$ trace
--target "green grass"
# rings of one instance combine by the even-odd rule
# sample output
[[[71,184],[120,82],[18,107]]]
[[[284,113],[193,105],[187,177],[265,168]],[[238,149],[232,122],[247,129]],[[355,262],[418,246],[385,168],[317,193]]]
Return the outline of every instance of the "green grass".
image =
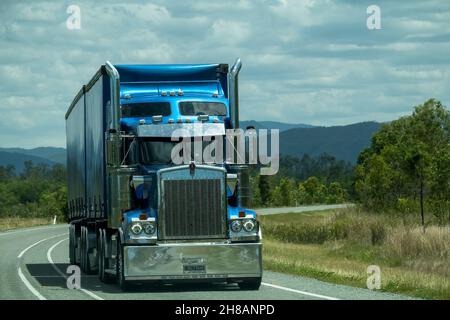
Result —
[[[381,270],[382,291],[400,293],[421,298],[438,299],[450,299],[450,229],[446,227],[429,226],[424,233],[416,221],[418,217],[380,214],[370,214],[357,209],[343,209],[339,210],[302,213],[292,213],[264,216],[260,216],[264,241],[264,267],[269,270],[307,276],[329,282],[359,287],[366,287],[368,265],[379,265]]]
[[[53,222],[49,220],[51,219],[45,218],[32,218],[12,217],[9,217],[5,218],[0,218],[0,231],[5,231],[13,229],[29,227],[45,225],[48,225]]]

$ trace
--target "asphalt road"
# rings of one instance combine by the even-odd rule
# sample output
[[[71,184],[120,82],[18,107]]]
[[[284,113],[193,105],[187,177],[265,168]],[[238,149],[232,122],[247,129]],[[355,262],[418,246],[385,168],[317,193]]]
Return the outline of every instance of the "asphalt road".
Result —
[[[66,271],[69,265],[68,256],[68,225],[62,225],[52,226],[23,229],[8,232],[0,233],[0,299],[39,299],[43,300],[64,299],[72,300],[83,299],[207,299],[225,300],[230,299],[333,299],[408,299],[408,297],[331,284],[304,277],[299,277],[267,271],[264,272],[263,283],[259,291],[242,291],[235,285],[160,285],[156,286],[146,285],[138,285],[129,292],[124,293],[115,284],[104,284],[94,275],[81,275],[81,290],[67,288]]]
[[[354,206],[354,204],[349,203],[347,204],[323,205],[313,205],[293,207],[288,207],[266,208],[258,209],[254,210],[259,214],[262,215],[266,215],[284,213],[297,213],[313,211],[321,211],[325,210],[334,209],[348,208]]]

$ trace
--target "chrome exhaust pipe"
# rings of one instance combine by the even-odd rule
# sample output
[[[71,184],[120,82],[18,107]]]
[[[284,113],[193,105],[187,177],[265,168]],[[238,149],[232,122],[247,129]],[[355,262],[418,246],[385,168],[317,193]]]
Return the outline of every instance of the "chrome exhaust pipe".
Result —
[[[241,69],[242,65],[240,58],[237,58],[230,71],[229,76],[229,100],[231,120],[232,128],[239,128],[239,105],[238,82],[238,75]]]
[[[231,127],[235,129],[239,128],[239,103],[238,80],[238,76],[240,71],[242,67],[242,63],[239,57],[235,62],[231,68],[229,75],[229,98]],[[237,174],[238,181],[237,192],[238,197],[237,201],[238,206],[242,207],[247,208],[251,206],[251,193],[249,179],[249,166],[245,164],[239,165],[233,165],[233,169]],[[234,158],[237,162],[238,157],[236,147],[234,153]],[[234,140],[234,145],[236,145],[236,140]],[[245,157],[245,152],[243,156]]]
[[[111,118],[110,130],[117,132],[120,132],[120,77],[118,72],[116,68],[108,61],[106,61],[105,66],[106,71],[110,78],[110,90],[111,102],[110,108],[111,114]]]

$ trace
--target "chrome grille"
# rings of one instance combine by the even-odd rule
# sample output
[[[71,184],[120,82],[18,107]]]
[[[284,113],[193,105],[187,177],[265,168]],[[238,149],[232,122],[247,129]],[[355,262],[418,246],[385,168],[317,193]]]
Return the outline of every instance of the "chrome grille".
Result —
[[[161,220],[160,239],[196,239],[219,238],[225,238],[226,226],[226,216],[224,198],[221,183],[224,182],[220,179],[188,179],[184,180],[162,180],[163,194],[163,206],[160,218]]]

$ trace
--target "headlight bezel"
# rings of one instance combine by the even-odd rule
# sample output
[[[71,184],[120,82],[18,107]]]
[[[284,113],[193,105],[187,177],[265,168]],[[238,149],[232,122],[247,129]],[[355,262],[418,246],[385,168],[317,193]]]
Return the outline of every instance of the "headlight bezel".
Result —
[[[251,233],[249,232],[254,232],[257,224],[255,219],[245,219],[242,223],[242,227],[246,232]],[[248,225],[251,224],[251,228],[249,230],[246,226]]]
[[[231,242],[246,242],[251,241],[251,242],[260,240],[259,233],[259,223],[256,217],[251,217],[247,216],[242,218],[234,217],[231,218],[229,224],[229,234]],[[232,228],[233,224],[239,224],[241,229],[237,232]],[[251,229],[248,226],[249,222],[253,225]],[[247,228],[243,227],[247,223]]]
[[[156,219],[151,217],[145,220],[141,220],[138,218],[133,218],[128,222],[126,228],[123,230],[127,230],[126,235],[127,241],[143,241],[146,243],[149,241],[156,241],[158,237],[158,231]],[[152,233],[149,233],[149,228],[152,228]]]
[[[143,231],[143,227],[141,223],[139,222],[133,222],[130,226],[130,230],[133,235],[137,236],[141,235]]]
[[[239,219],[233,219],[235,220],[231,220],[230,224],[230,228],[232,232],[237,233],[238,233],[242,230],[243,226],[241,220]],[[237,229],[234,228],[234,226],[237,226]]]
[[[149,236],[153,236],[156,232],[156,225],[154,223],[150,222],[143,224],[143,230],[145,234]],[[148,227],[152,228],[152,231],[150,232],[147,231],[147,228],[150,228]]]

